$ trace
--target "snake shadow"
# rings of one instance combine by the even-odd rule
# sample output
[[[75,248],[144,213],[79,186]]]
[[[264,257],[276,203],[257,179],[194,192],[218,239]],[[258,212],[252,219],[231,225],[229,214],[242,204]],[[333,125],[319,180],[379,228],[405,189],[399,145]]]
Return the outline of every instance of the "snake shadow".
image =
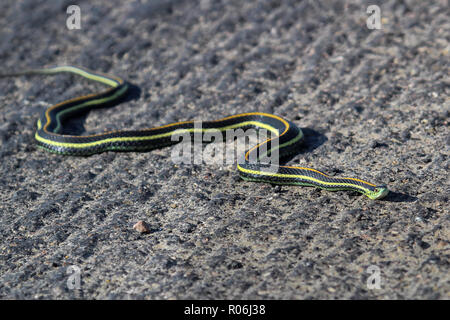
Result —
[[[385,198],[384,198],[379,201],[394,202],[407,202],[412,203],[410,202],[415,202],[418,198],[405,193],[395,192],[390,190],[388,194]]]
[[[325,135],[314,130],[310,128],[302,128],[301,129],[304,135],[303,141],[299,147],[298,152],[280,158],[280,165],[286,165],[290,161],[298,156],[302,154],[311,152],[315,149],[319,147],[329,139]]]
[[[106,103],[99,107],[95,107],[89,110],[82,111],[69,119],[65,120],[62,129],[62,134],[75,135],[81,135],[86,133],[85,123],[88,116],[90,112],[97,109],[101,109],[110,108],[121,104],[127,102],[134,100],[138,100],[140,98],[142,90],[137,86],[127,81],[128,88],[127,92],[121,97],[113,102]]]

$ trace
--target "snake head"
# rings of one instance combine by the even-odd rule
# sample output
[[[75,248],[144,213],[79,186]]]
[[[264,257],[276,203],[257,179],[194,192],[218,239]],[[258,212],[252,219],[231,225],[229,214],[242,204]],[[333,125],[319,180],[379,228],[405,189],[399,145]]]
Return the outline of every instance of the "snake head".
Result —
[[[386,186],[382,185],[383,186],[376,186],[373,191],[368,191],[370,192],[365,193],[366,196],[373,200],[381,199],[385,197],[389,192],[388,188]]]

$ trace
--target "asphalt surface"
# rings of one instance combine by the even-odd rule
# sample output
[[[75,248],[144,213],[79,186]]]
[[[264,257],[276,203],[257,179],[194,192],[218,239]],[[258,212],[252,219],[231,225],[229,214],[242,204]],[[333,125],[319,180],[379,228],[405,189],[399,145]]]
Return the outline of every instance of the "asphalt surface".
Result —
[[[241,181],[234,165],[175,165],[171,160],[171,148],[144,153],[105,153],[83,158],[54,155],[35,148],[34,137],[38,115],[52,104],[103,88],[70,75],[0,79],[0,297],[4,299],[450,299],[449,254],[449,56],[450,22],[448,1],[371,1],[381,7],[381,30],[367,28],[367,1],[166,1],[75,1],[81,9],[81,30],[68,30],[66,9],[73,1],[0,1],[0,58],[2,70],[71,64],[122,76],[137,87],[127,101],[113,108],[94,111],[67,124],[69,132],[92,133],[113,129],[139,129],[189,119],[214,119],[243,112],[257,111],[273,113],[291,120],[305,131],[306,145],[290,163],[319,169],[336,176],[358,177],[388,186],[392,192],[381,202],[350,192],[327,192],[312,188],[272,185]],[[132,228],[139,221],[147,222],[147,234]]]

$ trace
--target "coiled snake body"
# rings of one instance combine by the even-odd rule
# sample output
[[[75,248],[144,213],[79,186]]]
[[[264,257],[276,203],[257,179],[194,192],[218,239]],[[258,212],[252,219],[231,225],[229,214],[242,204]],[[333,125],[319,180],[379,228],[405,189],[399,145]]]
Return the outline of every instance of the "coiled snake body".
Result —
[[[204,132],[211,130],[225,131],[231,129],[244,128],[263,128],[272,132],[275,136],[255,146],[246,152],[243,162],[236,165],[241,177],[245,180],[289,185],[312,186],[331,191],[342,190],[350,190],[359,192],[372,199],[380,199],[388,194],[387,186],[378,186],[358,178],[341,178],[333,177],[314,169],[301,167],[278,165],[274,171],[272,165],[258,161],[264,151],[267,155],[277,149],[280,157],[297,153],[298,148],[303,139],[303,133],[296,125],[276,115],[257,112],[238,114],[217,120],[202,122],[202,129],[195,128],[194,121],[184,121],[147,129],[131,131],[120,130],[91,135],[75,136],[61,133],[64,120],[78,113],[113,103],[123,97],[129,89],[129,84],[120,78],[72,66],[64,66],[45,69],[37,69],[0,75],[2,77],[45,74],[50,75],[66,72],[73,73],[94,81],[102,83],[110,87],[105,91],[64,101],[48,108],[39,118],[35,135],[39,147],[48,151],[65,155],[84,156],[109,151],[145,151],[175,144],[171,137],[174,133],[182,130],[193,133],[197,130]]]

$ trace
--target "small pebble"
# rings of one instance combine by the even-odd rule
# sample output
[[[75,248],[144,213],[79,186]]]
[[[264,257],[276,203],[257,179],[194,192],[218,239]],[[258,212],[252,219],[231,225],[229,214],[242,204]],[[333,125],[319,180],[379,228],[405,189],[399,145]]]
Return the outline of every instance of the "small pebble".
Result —
[[[142,221],[138,221],[132,228],[141,233],[148,233],[150,232],[150,228],[148,224],[145,222],[141,220]]]

